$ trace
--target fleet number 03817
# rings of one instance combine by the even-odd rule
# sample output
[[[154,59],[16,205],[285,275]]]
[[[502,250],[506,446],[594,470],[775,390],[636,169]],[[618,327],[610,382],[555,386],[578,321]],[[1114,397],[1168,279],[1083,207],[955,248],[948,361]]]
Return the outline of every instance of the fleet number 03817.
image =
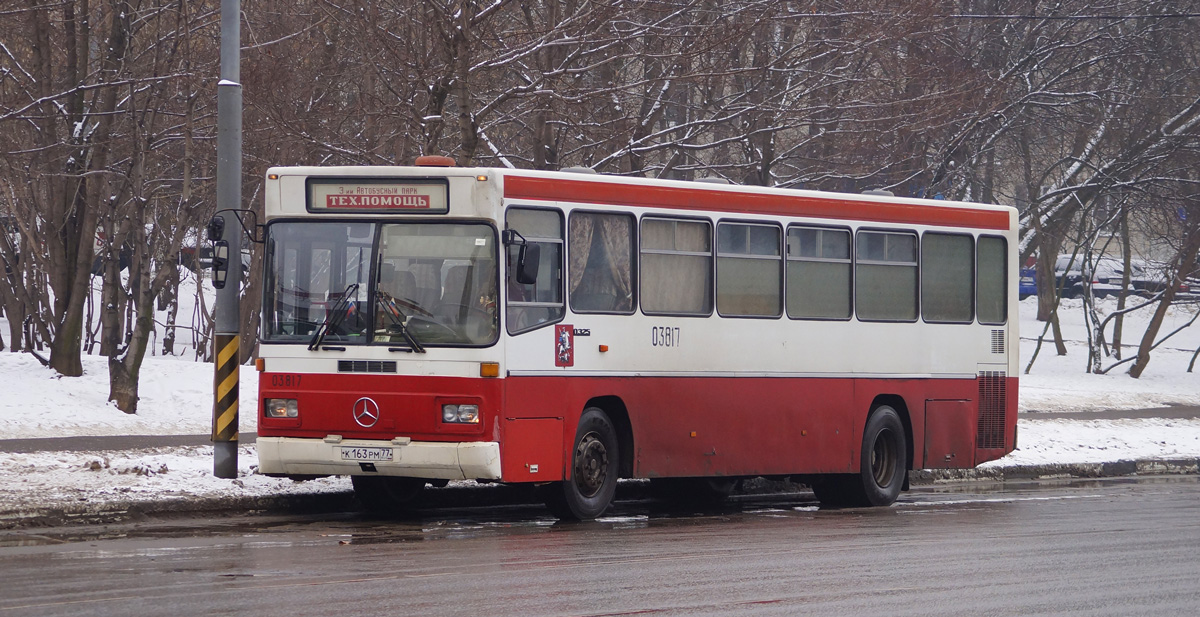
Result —
[[[652,346],[657,347],[675,347],[680,346],[681,342],[680,338],[681,332],[680,327],[666,327],[654,326],[652,329]]]

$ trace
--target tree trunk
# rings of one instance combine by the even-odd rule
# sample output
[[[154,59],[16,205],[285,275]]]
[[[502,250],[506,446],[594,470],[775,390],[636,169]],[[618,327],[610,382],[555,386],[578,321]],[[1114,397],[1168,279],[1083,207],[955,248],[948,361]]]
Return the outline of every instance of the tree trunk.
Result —
[[[112,358],[117,355],[123,338],[122,315],[122,297],[123,291],[120,274],[119,259],[108,258],[103,263],[103,278],[101,296],[101,314],[100,355]]]
[[[1190,228],[1185,236],[1185,241],[1178,254],[1175,263],[1175,273],[1157,306],[1154,314],[1141,340],[1137,357],[1129,371],[1131,377],[1138,379],[1150,361],[1150,353],[1167,312],[1173,301],[1177,290],[1186,280],[1187,275],[1192,269],[1191,264],[1196,263],[1197,254],[1200,250],[1200,226],[1189,220]]]
[[[1037,321],[1049,321],[1058,303],[1058,291],[1055,275],[1055,264],[1060,241],[1043,232],[1038,234],[1039,243],[1037,257],[1035,274],[1038,293],[1038,308]]]
[[[76,190],[67,192],[61,203],[67,204],[60,233],[63,252],[53,263],[61,271],[50,273],[55,295],[55,326],[51,345],[50,366],[64,376],[79,376],[83,373],[81,358],[84,327],[83,321],[85,298],[90,292],[90,272],[92,264],[94,239],[97,227],[97,204],[107,201],[109,197],[107,184],[101,180],[85,182],[79,178]],[[91,161],[86,164],[89,171],[106,169],[112,144],[110,138],[118,101],[118,88],[110,86],[102,89],[96,97],[96,128],[88,143],[80,147]],[[111,10],[111,22],[107,48],[100,70],[100,81],[115,81],[128,50],[131,14],[129,4],[122,0],[114,0]]]
[[[124,358],[110,357],[108,361],[110,388],[108,400],[114,402],[118,408],[128,414],[136,414],[138,399],[138,378],[137,371],[140,367],[131,371],[127,362],[132,348],[130,348]]]
[[[150,281],[150,262],[149,249],[145,246],[149,239],[143,237],[136,241],[129,268],[130,285],[137,291],[131,301],[135,308],[136,315],[129,333],[129,342],[121,354],[109,357],[110,399],[125,413],[135,414],[137,410],[140,369],[146,353],[154,326],[154,305],[155,289],[161,286],[161,281]],[[165,279],[165,272],[160,278]]]
[[[6,282],[0,284],[0,298],[3,302],[4,312],[8,319],[9,327],[10,349],[14,352],[20,351],[23,345],[22,328],[25,317],[25,307],[16,296],[16,288],[11,283],[14,279],[13,274],[9,274]]]
[[[180,282],[179,269],[180,265],[169,266],[172,271],[168,275],[168,282],[159,295],[159,303],[165,303],[165,308],[167,312],[166,324],[163,339],[163,355],[175,355],[175,348],[176,330],[175,326],[179,305],[179,288]]]
[[[1057,311],[1051,313],[1050,322],[1052,326],[1052,332],[1055,344],[1057,355],[1062,356],[1068,355],[1062,335],[1060,323]]]
[[[1120,216],[1120,230],[1122,249],[1122,259],[1123,265],[1122,288],[1119,294],[1117,308],[1118,314],[1114,319],[1112,347],[1112,353],[1117,360],[1121,360],[1121,351],[1124,314],[1119,312],[1125,309],[1131,283],[1131,262],[1132,258],[1130,242],[1128,211],[1127,207],[1123,207]]]

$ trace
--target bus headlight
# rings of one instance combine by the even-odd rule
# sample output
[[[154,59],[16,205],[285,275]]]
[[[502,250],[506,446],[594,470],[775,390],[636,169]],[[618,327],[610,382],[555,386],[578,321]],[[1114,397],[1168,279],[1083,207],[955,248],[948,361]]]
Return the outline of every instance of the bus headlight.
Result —
[[[294,418],[298,417],[298,401],[295,399],[272,399],[265,399],[264,412],[265,417],[270,418]]]
[[[442,406],[442,420],[446,423],[465,423],[474,424],[479,422],[479,414],[478,405],[472,404],[446,404]]]

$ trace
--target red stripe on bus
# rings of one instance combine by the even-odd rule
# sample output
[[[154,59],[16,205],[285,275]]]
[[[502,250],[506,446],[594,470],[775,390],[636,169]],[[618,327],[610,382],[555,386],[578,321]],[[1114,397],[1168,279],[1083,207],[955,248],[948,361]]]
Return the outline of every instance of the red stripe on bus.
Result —
[[[612,182],[567,180],[506,175],[504,193],[505,198],[711,211],[716,212],[744,213],[907,224],[1005,230],[1010,228],[1008,211],[978,210],[932,203],[925,205],[772,194],[746,193],[658,186],[644,186]]]

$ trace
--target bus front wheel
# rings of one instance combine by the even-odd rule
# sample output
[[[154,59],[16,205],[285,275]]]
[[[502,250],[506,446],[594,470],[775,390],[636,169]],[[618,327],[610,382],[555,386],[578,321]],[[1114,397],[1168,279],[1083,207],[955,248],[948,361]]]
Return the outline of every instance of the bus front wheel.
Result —
[[[615,494],[620,460],[616,430],[607,415],[599,408],[592,407],[585,410],[580,419],[572,452],[570,479],[547,487],[546,504],[555,515],[565,520],[586,520],[598,517],[610,506]]]
[[[903,486],[907,472],[906,445],[906,435],[899,414],[891,406],[881,405],[873,411],[864,429],[859,474],[821,476],[813,480],[812,487],[815,495],[823,505],[862,507],[890,505],[896,501]]]

